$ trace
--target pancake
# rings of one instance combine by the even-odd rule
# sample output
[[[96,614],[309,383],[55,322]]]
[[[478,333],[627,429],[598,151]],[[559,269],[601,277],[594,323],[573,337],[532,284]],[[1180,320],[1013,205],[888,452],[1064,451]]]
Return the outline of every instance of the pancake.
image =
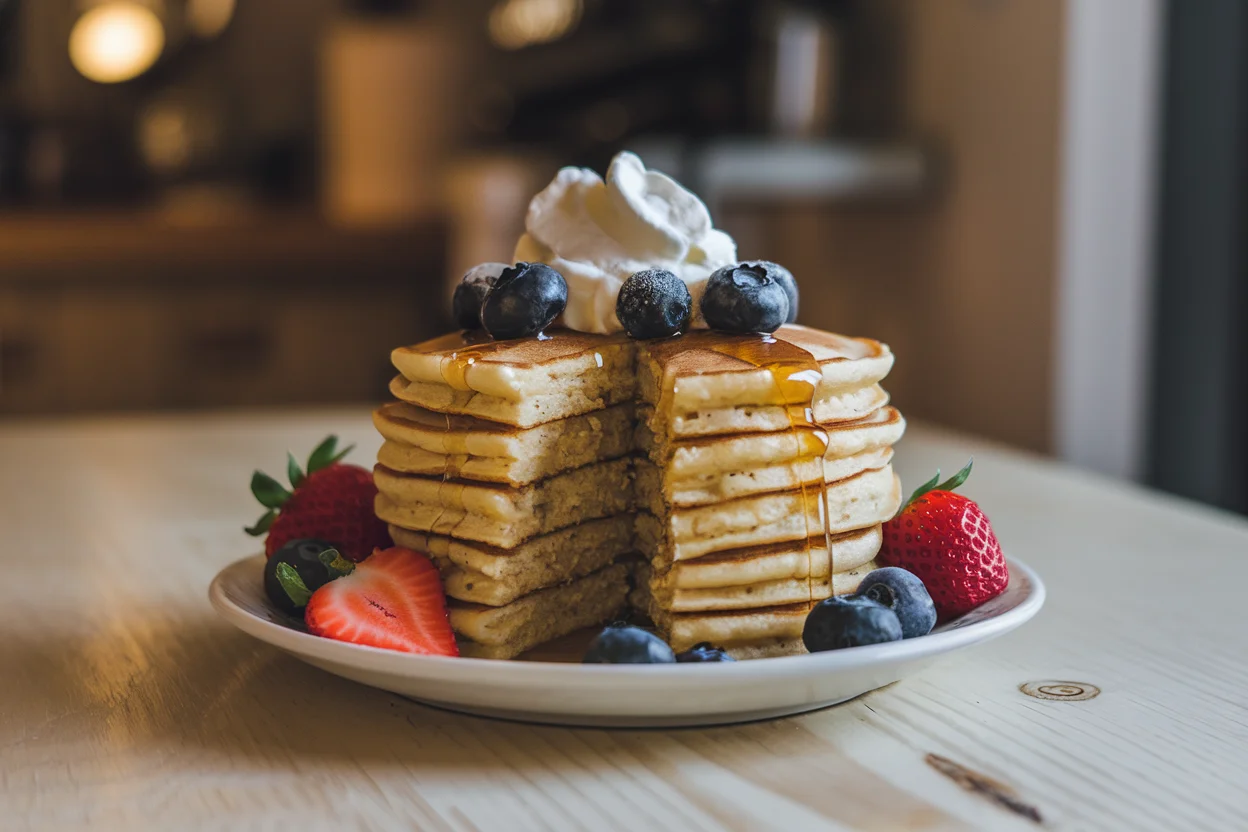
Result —
[[[379,464],[398,472],[522,485],[597,461],[621,457],[634,449],[634,414],[631,402],[525,429],[471,417],[437,413],[404,402],[391,402],[373,411],[374,425],[386,440],[378,454]]]
[[[862,419],[817,429],[805,427],[765,433],[746,433],[663,442],[657,440],[644,424],[638,426],[638,443],[656,469],[640,473],[653,478],[661,474],[664,502],[676,506],[703,505],[757,493],[799,488],[802,484],[818,483],[821,474],[825,482],[835,482],[888,464],[892,458],[891,446],[900,439],[905,429],[905,421],[894,407],[883,407]]]
[[[659,504],[678,508],[710,505],[753,495],[781,491],[799,490],[804,486],[816,488],[822,476],[825,485],[853,478],[868,471],[884,468],[891,463],[893,455],[891,446],[861,452],[855,456],[822,461],[814,457],[756,468],[735,468],[726,466],[720,475],[707,473],[695,478],[673,479],[670,468],[663,469],[641,459],[634,464],[639,492],[652,501],[657,513]]]
[[[787,431],[791,426],[788,409],[780,405],[746,405],[742,406],[698,410],[670,414],[670,421],[657,423],[657,431],[666,431],[668,438],[675,439],[737,434]],[[830,425],[862,419],[888,404],[889,396],[878,383],[834,393],[825,393],[816,401],[813,411],[814,420],[822,425]],[[650,415],[650,427],[656,430],[655,417]]]
[[[795,604],[711,613],[674,613],[653,602],[647,593],[634,591],[633,602],[649,616],[660,634],[677,653],[704,642],[723,648],[736,657],[738,650],[746,649],[762,655],[776,655],[786,652],[803,652],[795,647],[800,644],[803,627],[811,605],[808,601]]]
[[[802,651],[800,632],[811,604],[835,593],[851,592],[870,569],[881,542],[880,524],[895,513],[903,497],[890,462],[906,424],[880,385],[894,362],[887,345],[790,325],[769,336],[697,332],[654,342],[554,330],[549,338],[477,343],[462,333],[393,351],[395,401],[376,410],[373,421],[385,439],[375,471],[377,512],[398,544],[431,553],[440,570],[464,655],[509,658],[575,629],[602,623],[625,608],[633,570],[641,580],[631,596],[678,651],[707,640],[742,658]]]
[[[805,653],[801,638],[806,618],[812,605],[809,600],[783,605],[700,612],[679,612],[671,610],[653,596],[644,582],[630,594],[630,603],[650,617],[662,637],[679,653],[706,641],[724,649],[735,658],[741,659]],[[852,593],[876,564],[870,563],[859,568],[832,587],[833,593],[839,595]]]
[[[652,513],[639,514],[637,522],[638,549],[653,558],[660,569],[669,563],[695,559],[715,552],[806,539],[816,530],[822,535],[825,528],[817,489],[808,489],[751,496],[718,504],[668,511],[655,511],[655,499],[638,500],[639,505],[649,505]],[[834,534],[872,527],[892,517],[900,506],[901,494],[900,483],[889,465],[830,485],[825,488],[827,513],[826,532]],[[639,489],[646,486],[639,478]]]
[[[877,566],[873,560],[847,571],[804,578],[790,577],[772,580],[716,587],[689,589],[674,588],[660,576],[655,576],[646,565],[637,570],[638,582],[648,582],[652,602],[673,613],[725,611],[820,601],[834,594],[841,595],[854,592],[865,576]]]
[[[532,591],[569,582],[607,565],[633,549],[633,516],[627,514],[581,523],[558,531],[532,538],[511,549],[507,549],[390,526],[390,534],[395,544],[430,554],[439,566],[446,592],[452,598],[493,606],[507,604]]]
[[[630,512],[633,508],[631,459],[626,458],[588,465],[521,488],[463,480],[450,480],[397,473],[379,465],[374,469],[374,480],[379,491],[375,504],[376,515],[385,522],[410,529],[512,548],[532,537],[588,520]]]
[[[870,339],[848,337],[790,323],[779,328],[773,336],[762,341],[704,331],[691,332],[679,338],[642,343],[637,363],[639,399],[673,414],[689,414],[712,410],[788,404],[811,406],[810,393],[778,391],[773,373],[756,365],[740,348],[767,344],[761,352],[783,360],[787,355],[801,353],[803,362],[817,365],[819,375],[813,400],[817,421],[821,404],[848,392],[873,387],[887,375],[894,359],[887,346]],[[678,385],[665,383],[678,378]],[[864,415],[879,406],[866,408]]]
[[[391,352],[392,362],[400,374],[391,382],[391,392],[398,399],[440,412],[473,416],[525,428],[632,400],[635,387],[634,374],[635,346],[625,335],[597,335],[554,329],[548,337],[500,341],[474,341],[471,333],[455,333]]]
[[[744,337],[697,330],[677,338],[635,343],[623,335],[596,335],[554,329],[548,338],[477,342],[470,334],[456,333],[392,351],[392,361],[399,373],[390,386],[396,398],[434,411],[478,417],[524,428],[622,403],[636,397],[660,409],[659,420],[672,425],[673,435],[706,435],[691,425],[702,417],[704,426],[721,420],[712,418],[713,411],[724,410],[726,421],[714,429],[720,432],[785,429],[788,425],[784,404],[811,405],[816,421],[828,423],[862,418],[888,401],[878,384],[892,367],[893,357],[887,346],[869,339],[852,338],[796,325],[784,325],[767,342],[799,348],[816,365],[820,376],[813,401],[778,394],[772,373],[733,355],[733,351],[747,342]],[[679,377],[680,385],[665,383]]]
[[[448,603],[449,620],[458,637],[461,655],[483,658],[511,658],[542,643],[579,629],[604,623],[619,615],[626,606],[629,584],[627,566],[616,563],[571,583],[530,593],[511,603],[498,607],[484,606],[451,599]]]
[[[788,579],[804,580],[811,576],[822,578],[830,574],[853,570],[874,559],[882,543],[882,530],[880,525],[831,537],[831,555],[824,540],[812,540],[809,551],[802,541],[786,542],[770,546],[721,552],[673,564],[665,571],[651,578],[670,590],[690,590],[743,585]]]
[[[665,477],[673,481],[721,475],[726,471],[746,470],[808,459],[822,455],[829,461],[848,457],[894,445],[904,435],[905,421],[895,407],[884,406],[869,413],[861,419],[821,427],[819,431],[809,428],[791,430],[787,414],[782,427],[770,432],[742,432],[708,438],[683,439],[661,446],[644,426],[638,426],[638,445],[653,462],[664,467]]]

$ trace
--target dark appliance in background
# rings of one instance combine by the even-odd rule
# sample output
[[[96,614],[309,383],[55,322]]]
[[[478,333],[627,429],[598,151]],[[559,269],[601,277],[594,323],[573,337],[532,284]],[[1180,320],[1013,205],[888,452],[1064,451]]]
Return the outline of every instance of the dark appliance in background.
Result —
[[[0,0],[0,205],[19,198],[23,187],[22,174],[22,161],[25,151],[24,130],[13,100],[12,86],[18,63],[18,0]]]
[[[17,23],[19,2],[15,0],[0,0],[0,91],[10,82],[17,65],[18,37]]]
[[[1248,218],[1248,10],[1242,3],[1175,3],[1168,4],[1164,64],[1166,68],[1157,241],[1153,391],[1149,481],[1156,487],[1248,515],[1248,243],[1244,233]]]
[[[545,147],[556,141],[561,158],[599,166],[622,141],[649,135],[683,136],[694,141],[711,137],[768,135],[792,138],[895,136],[896,124],[895,92],[887,68],[896,65],[897,42],[862,0],[772,0],[640,0],[628,3],[599,0],[550,0],[542,5],[565,6],[576,16],[568,31],[544,43],[508,42],[494,15],[510,4],[505,0],[491,7],[484,28],[491,42],[487,64],[473,88],[468,125],[480,141]]]

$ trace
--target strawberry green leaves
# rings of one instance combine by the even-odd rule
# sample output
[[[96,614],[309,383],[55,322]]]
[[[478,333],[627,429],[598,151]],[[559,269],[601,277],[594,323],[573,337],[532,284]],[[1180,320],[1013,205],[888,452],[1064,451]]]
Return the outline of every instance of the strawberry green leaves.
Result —
[[[307,464],[307,473],[310,474],[327,467],[342,460],[350,451],[354,449],[354,445],[349,445],[340,452],[336,450],[338,439],[335,435],[330,435],[312,451]]]
[[[308,460],[306,471],[302,470],[292,453],[287,453],[287,474],[290,484],[290,490],[272,477],[260,471],[253,472],[250,488],[253,494],[262,505],[269,510],[252,526],[243,528],[247,534],[258,537],[267,533],[275,520],[280,509],[292,496],[292,491],[302,486],[311,474],[340,462],[355,447],[351,444],[339,452],[337,448],[338,438],[331,434],[313,450]]]
[[[257,537],[266,534],[277,516],[277,511],[291,496],[291,492],[271,477],[257,470],[253,475],[251,482],[251,491],[258,501],[265,507],[269,509],[253,526],[243,528],[247,534]]]
[[[899,510],[895,516],[898,516],[922,497],[932,491],[952,491],[965,483],[971,473],[973,462],[973,457],[961,470],[944,482],[940,482],[940,471],[938,470],[934,476],[914,491],[910,498]]]
[[[302,484],[305,479],[305,475],[292,453],[288,451],[287,458],[287,473],[289,481],[292,487],[296,489]]]
[[[251,491],[258,501],[267,508],[278,509],[291,497],[291,492],[270,476],[260,471],[254,471],[251,483]]]
[[[973,457],[959,472],[949,479],[935,487],[937,490],[952,491],[963,484],[969,477],[973,464]]]
[[[277,515],[277,510],[270,510],[263,515],[253,526],[243,528],[248,535],[255,537],[259,537],[267,533],[275,520]]]

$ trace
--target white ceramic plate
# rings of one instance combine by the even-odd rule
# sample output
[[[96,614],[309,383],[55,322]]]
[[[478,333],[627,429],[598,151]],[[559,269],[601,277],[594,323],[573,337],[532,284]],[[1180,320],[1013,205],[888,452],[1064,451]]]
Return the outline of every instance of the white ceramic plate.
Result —
[[[238,561],[221,571],[210,585],[209,598],[220,614],[241,630],[330,673],[439,707],[474,714],[561,725],[637,727],[723,724],[791,715],[836,704],[904,678],[944,654],[1001,636],[1031,619],[1043,605],[1045,590],[1038,576],[1019,560],[1009,560],[1011,580],[1006,593],[926,636],[903,641],[807,655],[718,664],[638,665],[593,665],[540,661],[506,661],[413,655],[319,638],[303,631],[299,622],[274,609],[262,591],[262,554]]]

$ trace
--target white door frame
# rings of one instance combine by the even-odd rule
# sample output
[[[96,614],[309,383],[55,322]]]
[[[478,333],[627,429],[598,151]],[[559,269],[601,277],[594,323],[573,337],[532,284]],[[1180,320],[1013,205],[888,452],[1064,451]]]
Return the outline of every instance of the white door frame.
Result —
[[[1137,479],[1144,474],[1152,317],[1152,284],[1157,150],[1159,133],[1165,0],[1066,0],[1067,13],[1061,163],[1053,402],[1053,447],[1062,459],[1114,476]]]

